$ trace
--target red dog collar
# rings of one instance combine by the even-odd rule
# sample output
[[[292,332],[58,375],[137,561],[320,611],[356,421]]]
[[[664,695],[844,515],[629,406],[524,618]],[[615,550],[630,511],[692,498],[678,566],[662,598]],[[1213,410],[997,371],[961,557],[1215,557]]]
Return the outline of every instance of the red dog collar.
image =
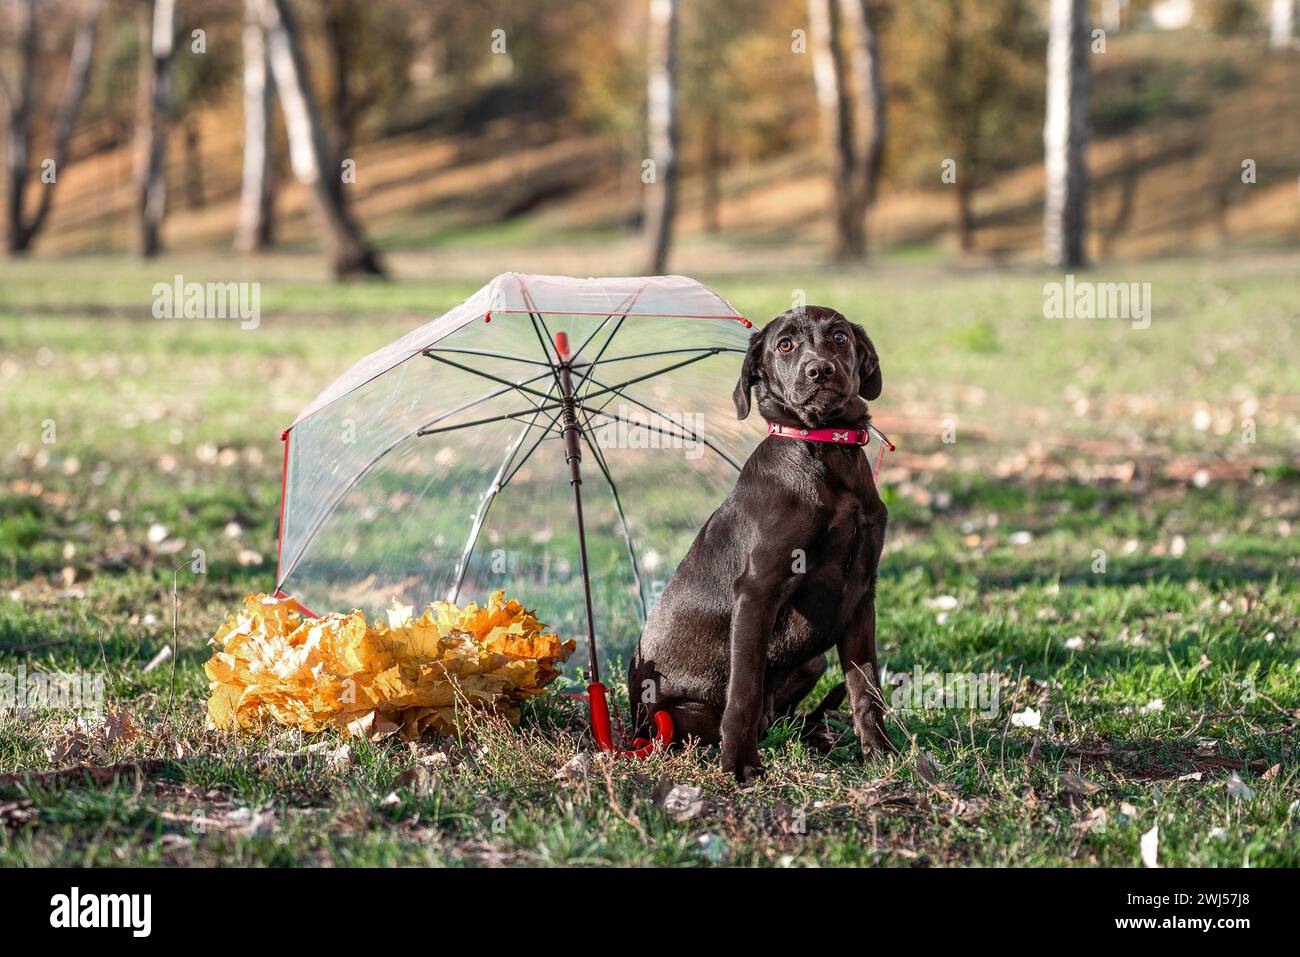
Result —
[[[894,451],[895,447],[883,433],[871,426],[864,430],[827,428],[813,429],[799,429],[768,422],[769,435],[778,437],[795,439],[812,442],[825,442],[839,444],[849,444],[865,446],[869,443],[871,433],[875,432],[890,451]]]
[[[881,440],[871,466],[873,480],[878,480],[884,451],[894,451],[895,447],[885,435],[873,426],[868,426],[865,430],[824,428],[820,429],[800,429],[768,422],[769,436],[812,442],[823,442],[844,445],[868,446],[872,432]]]

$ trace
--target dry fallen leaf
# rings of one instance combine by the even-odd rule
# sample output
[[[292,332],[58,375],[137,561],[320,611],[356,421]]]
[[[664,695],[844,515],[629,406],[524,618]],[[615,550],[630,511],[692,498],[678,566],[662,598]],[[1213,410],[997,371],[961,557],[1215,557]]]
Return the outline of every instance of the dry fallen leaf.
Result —
[[[672,820],[679,823],[694,819],[705,811],[705,801],[702,790],[698,787],[676,784],[664,776],[659,782],[652,795],[653,802],[663,809]]]
[[[1082,798],[1094,795],[1102,790],[1101,786],[1072,772],[1066,772],[1061,777],[1061,783],[1068,792]]]
[[[89,737],[78,721],[73,718],[60,731],[46,751],[46,756],[52,765],[61,766],[80,762],[89,755],[91,745]]]
[[[395,784],[398,788],[404,788],[419,796],[428,796],[432,794],[435,788],[435,777],[428,767],[417,764],[405,771],[396,779]]]
[[[561,767],[553,776],[555,780],[573,782],[585,780],[589,772],[591,761],[591,754],[586,751],[581,751]]]
[[[100,726],[96,729],[99,738],[104,746],[116,744],[127,744],[139,736],[139,732],[136,728],[128,712],[124,709],[115,711],[111,710],[104,712]]]
[[[330,748],[327,742],[322,741],[308,746],[307,753],[324,757],[328,768],[339,770],[351,767],[353,757],[351,749],[346,743],[336,748]]]
[[[109,759],[109,753],[115,746],[129,744],[140,735],[127,710],[106,710],[97,720],[89,716],[73,718],[63,727],[46,750],[46,755],[51,764],[58,766],[91,762],[103,763]]]
[[[241,610],[221,625],[210,643],[216,649],[204,668],[209,680],[208,716],[213,728],[256,728],[268,720],[312,732],[334,727],[374,742],[395,733],[410,741],[429,731],[451,734],[471,710],[489,711],[517,722],[521,702],[544,691],[576,645],[547,632],[531,611],[497,590],[482,609],[474,602],[462,608],[447,602],[432,603],[418,618],[408,606],[391,609],[388,623],[368,623],[361,612],[310,618],[293,599],[248,595]]]

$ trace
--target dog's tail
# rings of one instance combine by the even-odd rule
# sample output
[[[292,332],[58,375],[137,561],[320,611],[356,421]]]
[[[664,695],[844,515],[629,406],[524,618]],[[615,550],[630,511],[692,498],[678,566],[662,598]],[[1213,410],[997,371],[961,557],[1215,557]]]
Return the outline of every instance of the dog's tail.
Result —
[[[807,721],[810,725],[822,720],[827,713],[837,709],[843,701],[846,695],[847,689],[846,683],[842,681],[833,687],[807,717]]]

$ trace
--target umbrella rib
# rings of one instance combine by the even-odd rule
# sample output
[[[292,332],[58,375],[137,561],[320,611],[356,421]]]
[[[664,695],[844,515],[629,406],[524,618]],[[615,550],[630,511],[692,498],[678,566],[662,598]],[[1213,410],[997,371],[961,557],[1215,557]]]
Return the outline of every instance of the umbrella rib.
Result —
[[[612,357],[604,360],[606,365],[618,362],[642,358],[691,353],[705,353],[711,355],[726,352],[731,352],[744,355],[745,350],[737,349],[732,347],[712,346],[701,346],[699,347],[661,350],[629,355]]]
[[[544,320],[537,312],[530,312],[529,316],[534,330],[542,347],[543,353],[547,358],[553,372],[558,362],[558,354],[553,358],[548,343],[553,343],[548,329],[545,324]],[[558,372],[556,380],[558,385]],[[545,335],[542,334],[545,329]]]
[[[744,355],[744,350],[735,349],[730,347],[699,347],[682,349],[661,350],[623,356],[618,356],[604,360],[606,365],[622,361],[652,357],[692,353],[696,354],[698,359],[727,352],[733,352]],[[595,379],[591,374],[594,370],[595,362],[592,362],[584,375],[583,381],[588,384],[588,392],[582,398],[590,398],[590,384],[603,385],[600,381]],[[602,404],[602,409],[612,401],[612,397]],[[657,372],[651,375],[661,374]]]
[[[665,428],[647,423],[640,423],[601,408],[588,409],[584,406],[584,412],[589,415],[597,415],[614,421],[623,423],[634,428],[657,432],[667,436],[695,441],[703,441],[690,432],[677,432],[669,431]],[[671,423],[671,419],[666,420]]]
[[[417,430],[403,434],[381,450],[348,482],[343,486],[311,528],[298,551],[297,555],[279,578],[277,588],[282,586],[295,569],[306,549],[332,514],[334,509],[360,480],[384,457],[409,438],[432,433],[426,432],[427,426],[443,420],[492,399],[513,391],[516,384],[510,383],[510,387],[493,390],[434,417]],[[529,384],[545,378],[547,374],[540,374],[529,379],[522,380],[521,384]],[[499,420],[486,419],[476,424]],[[532,410],[524,410],[523,415]]]
[[[590,389],[590,377],[614,338],[620,330],[627,317],[622,316],[609,334],[592,362],[587,365],[582,377],[574,391],[576,396],[583,388]]]
[[[684,423],[678,424],[670,415],[631,396],[619,389],[614,387],[610,402],[615,394],[638,406],[681,429],[686,435],[668,432],[663,434],[673,435],[699,442],[712,450],[724,459],[738,471],[742,468],[741,464],[724,451],[714,445],[706,438],[689,429]],[[594,413],[613,417],[630,425],[646,428],[655,428],[647,424],[633,423],[628,420],[605,411],[608,401],[599,408],[590,410]],[[605,385],[598,380],[592,379],[596,385]]]
[[[534,311],[529,313],[530,322],[541,346],[543,354],[546,358],[550,366],[550,372],[553,378],[555,387],[561,387],[558,350],[553,358],[546,338],[539,327],[540,315]],[[523,290],[525,297],[530,309],[535,309],[530,296]]]
[[[553,437],[551,431],[563,413],[562,407],[550,420],[540,436],[500,483],[500,488],[505,488],[519,472],[544,440]]]
[[[657,370],[624,381],[614,386],[606,386],[594,392],[589,392],[582,397],[584,401],[637,383],[697,362],[714,354],[713,352],[708,352]]]
[[[600,323],[583,342],[572,354],[570,358],[571,363],[575,361],[582,351],[605,327],[614,317],[618,313],[613,313],[602,319]]]
[[[622,525],[633,574],[636,584],[639,603],[641,607],[643,623],[648,617],[644,588],[632,536],[630,525],[626,516],[616,484],[601,451],[589,436],[591,423],[584,410],[583,414],[588,428],[580,430],[580,434],[593,455],[610,488]]]
[[[476,511],[470,534],[463,551],[457,571],[455,586],[448,600],[454,603],[458,601],[460,592],[468,566],[469,559],[472,554],[489,510],[497,495],[509,481],[502,478],[507,468],[511,466],[512,462],[528,433],[536,424],[540,411],[535,413],[533,418],[521,431],[509,450],[497,472],[492,483]],[[543,432],[543,438],[559,416],[558,412]],[[524,458],[524,462],[537,446],[536,442]]]
[[[537,412],[547,412],[563,408],[562,403],[554,403],[547,405],[538,405],[525,409],[459,424],[435,429],[422,429],[414,434],[424,436],[454,431],[475,426],[516,419]]]
[[[685,436],[697,441],[703,440],[683,423],[676,422],[672,416],[636,398],[629,395],[624,391],[616,387],[612,387],[613,395],[594,412],[603,412],[615,395],[623,398],[679,428],[684,432]],[[598,380],[592,379],[597,386],[605,386],[606,384]]]
[[[640,287],[628,296],[619,307],[604,319],[571,356],[571,361],[575,360],[608,322],[616,316],[621,316],[619,325],[627,316],[631,308],[647,285],[643,283]],[[606,341],[606,346],[617,330],[617,326]]]
[[[544,393],[539,390],[528,388],[524,383],[517,383],[510,380],[457,362],[439,355],[426,349],[423,353],[427,357],[461,370],[501,384],[507,385],[519,392],[535,396],[544,400],[548,400],[552,397],[550,391]]]
[[[432,347],[423,351],[426,356],[432,352],[474,355],[513,361],[550,368],[549,363],[535,359],[487,350],[445,347],[436,348]]]
[[[669,431],[646,423],[638,423],[602,409],[592,409],[588,410],[584,408],[584,413],[598,415],[617,422],[621,422],[634,428],[643,429],[671,437],[690,440],[699,442],[723,459],[739,472],[742,466],[729,455],[706,439],[695,435]]]

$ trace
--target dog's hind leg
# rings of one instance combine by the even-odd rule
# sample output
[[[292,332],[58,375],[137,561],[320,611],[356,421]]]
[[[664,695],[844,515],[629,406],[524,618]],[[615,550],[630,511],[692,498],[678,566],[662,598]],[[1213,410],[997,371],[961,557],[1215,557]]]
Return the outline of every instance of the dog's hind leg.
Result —
[[[680,742],[692,737],[707,745],[718,745],[721,741],[721,711],[701,702],[679,700],[667,703],[662,707],[672,716],[674,728],[674,740]]]
[[[778,717],[795,717],[797,707],[815,687],[827,668],[826,656],[818,655],[791,673],[777,690],[773,709]],[[836,738],[824,722],[826,712],[836,709],[846,694],[846,685],[842,682],[829,692],[820,704],[803,719],[804,727],[799,737],[822,754],[834,749]]]
[[[823,720],[826,714],[837,709],[843,702],[847,694],[847,682],[841,681],[830,690],[823,699],[808,716],[808,721],[818,721]]]
[[[773,711],[777,718],[793,716],[797,707],[812,690],[825,672],[827,667],[825,655],[817,655],[790,673],[774,691]]]

